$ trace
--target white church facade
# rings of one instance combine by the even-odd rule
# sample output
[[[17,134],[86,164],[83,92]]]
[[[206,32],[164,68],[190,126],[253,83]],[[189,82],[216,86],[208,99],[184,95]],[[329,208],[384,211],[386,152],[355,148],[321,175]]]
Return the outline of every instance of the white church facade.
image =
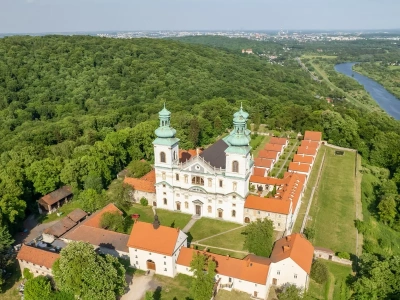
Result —
[[[159,113],[160,125],[155,132],[157,137],[154,141],[156,201],[156,207],[202,216],[240,223],[244,223],[244,203],[249,193],[249,182],[253,169],[254,162],[251,155],[250,139],[250,132],[246,127],[248,115],[242,108],[234,114],[233,124],[235,128],[228,136],[218,141],[199,154],[184,162],[179,160],[179,139],[175,137],[176,131],[170,127],[170,119],[171,113],[165,108]]]

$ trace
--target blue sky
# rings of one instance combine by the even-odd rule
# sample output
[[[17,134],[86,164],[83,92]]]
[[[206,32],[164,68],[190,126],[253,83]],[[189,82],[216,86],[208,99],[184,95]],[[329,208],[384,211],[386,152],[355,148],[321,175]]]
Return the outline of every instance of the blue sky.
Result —
[[[400,0],[394,0],[144,0],[140,1],[134,0],[0,0],[0,32],[21,33],[88,31],[125,30],[231,30],[236,29],[240,30],[311,29],[327,30],[332,29],[387,29],[400,28]]]

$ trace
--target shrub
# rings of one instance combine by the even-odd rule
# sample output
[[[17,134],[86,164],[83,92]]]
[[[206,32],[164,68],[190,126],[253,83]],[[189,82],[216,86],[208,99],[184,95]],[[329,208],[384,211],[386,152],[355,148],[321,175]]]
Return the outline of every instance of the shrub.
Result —
[[[148,204],[148,200],[144,197],[143,196],[140,200],[140,204],[143,206],[147,206]]]
[[[350,259],[350,254],[346,252],[340,252],[336,255],[340,258],[345,259]]]
[[[315,235],[315,229],[313,228],[308,227],[304,229],[304,234],[308,240],[312,241],[314,239]]]
[[[32,279],[34,277],[33,275],[28,268],[24,268],[23,273],[23,277],[28,280]]]
[[[315,281],[320,284],[324,283],[328,280],[329,274],[327,266],[320,260],[315,260],[312,265],[310,277]]]

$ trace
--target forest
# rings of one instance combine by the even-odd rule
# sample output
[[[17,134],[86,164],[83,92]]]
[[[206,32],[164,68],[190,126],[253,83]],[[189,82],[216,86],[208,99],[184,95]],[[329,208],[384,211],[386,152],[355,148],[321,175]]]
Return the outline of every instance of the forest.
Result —
[[[189,149],[210,144],[232,126],[232,115],[242,102],[254,125],[265,124],[271,129],[295,131],[320,130],[328,142],[339,146],[355,148],[362,154],[364,163],[378,170],[388,170],[374,188],[371,206],[379,221],[400,232],[400,201],[398,194],[400,187],[400,122],[379,111],[367,111],[344,100],[332,106],[315,95],[328,96],[331,91],[327,84],[316,82],[292,60],[287,59],[284,66],[273,64],[262,58],[216,47],[173,40],[139,39],[113,39],[83,36],[49,36],[37,37],[19,36],[0,39],[0,218],[2,228],[13,234],[19,230],[26,215],[36,211],[36,199],[67,183],[73,187],[76,195],[83,197],[92,189],[99,193],[132,161],[143,159],[152,162],[154,131],[157,126],[157,114],[164,102],[172,114],[172,124],[177,130],[177,135],[181,140],[181,148]],[[381,51],[368,49],[362,55]]]

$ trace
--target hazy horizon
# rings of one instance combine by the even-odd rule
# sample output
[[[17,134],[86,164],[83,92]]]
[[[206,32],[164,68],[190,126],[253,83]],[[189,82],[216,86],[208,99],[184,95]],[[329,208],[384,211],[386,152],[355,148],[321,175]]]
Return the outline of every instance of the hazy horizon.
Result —
[[[292,31],[373,31],[396,30],[400,29],[400,20],[397,13],[400,9],[400,1],[390,0],[328,0],[323,2],[319,0],[166,0],[131,1],[126,0],[3,0],[0,12],[0,32],[14,34],[66,33],[81,32],[140,31],[241,31],[276,31],[282,29]]]

